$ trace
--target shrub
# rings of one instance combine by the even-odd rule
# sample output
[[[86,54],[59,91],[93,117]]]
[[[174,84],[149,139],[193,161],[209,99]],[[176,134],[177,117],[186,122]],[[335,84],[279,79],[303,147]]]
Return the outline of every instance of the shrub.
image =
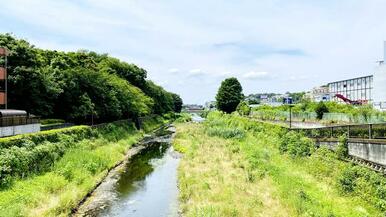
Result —
[[[328,108],[323,101],[322,101],[318,103],[315,109],[316,115],[317,113],[317,119],[321,120],[323,117],[324,113],[330,112],[329,111],[329,109]]]
[[[190,122],[192,119],[191,115],[187,113],[182,113],[178,114],[178,116],[175,121],[177,123],[181,123]]]
[[[357,173],[353,166],[348,168],[346,168],[339,177],[338,180],[338,185],[342,192],[347,193],[349,193],[353,192],[356,186],[356,183]]]
[[[343,159],[347,158],[349,153],[348,152],[348,141],[347,136],[343,135],[339,137],[339,143],[336,149],[336,153],[339,158],[342,159]]]
[[[243,101],[239,103],[236,109],[236,110],[240,115],[244,116],[248,116],[250,114],[251,108],[250,108],[248,103],[245,101]]]
[[[62,124],[66,122],[62,119],[43,119],[39,122],[43,125],[47,125],[56,124]]]
[[[279,151],[282,153],[287,153],[292,157],[303,157],[311,155],[315,148],[315,146],[312,140],[298,133],[293,131],[288,131],[290,132],[285,133],[281,139],[279,147]]]
[[[226,139],[233,138],[240,139],[244,137],[245,135],[245,134],[244,130],[238,128],[228,129],[230,128],[217,127],[207,128],[207,134],[210,136],[216,136],[221,137]]]
[[[386,211],[386,182],[383,176],[374,171],[368,169],[360,166],[347,166],[341,173],[338,177],[337,182],[338,187],[343,193],[348,194],[354,194],[375,205],[383,211]]]
[[[91,128],[87,126],[76,126],[67,128],[50,130],[31,134],[26,134],[9,137],[4,138],[0,138],[0,149],[7,148],[14,146],[20,147],[27,146],[33,146],[41,143],[46,141],[51,142],[58,142],[61,135],[66,134],[64,135],[69,135],[73,136],[75,141],[90,137],[94,134]]]

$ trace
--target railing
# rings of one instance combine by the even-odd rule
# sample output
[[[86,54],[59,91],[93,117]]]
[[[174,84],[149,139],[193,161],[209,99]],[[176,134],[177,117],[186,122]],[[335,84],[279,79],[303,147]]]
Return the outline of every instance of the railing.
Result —
[[[349,123],[347,124],[355,123],[359,124],[376,123],[382,123],[386,121],[386,117],[379,115],[374,115],[368,116],[347,114],[343,113],[325,113],[321,121],[325,122],[344,123]],[[290,117],[289,111],[277,111],[274,110],[270,111],[252,111],[250,115],[260,119],[267,120],[289,120],[289,115]],[[314,121],[319,121],[315,112],[292,112],[292,120],[297,121],[307,121],[305,122]]]
[[[344,125],[324,127],[313,128],[307,129],[297,128],[293,128],[293,130],[304,133],[306,136],[314,138],[337,138],[344,135],[348,138],[365,139],[386,139],[386,123],[378,123],[376,124],[366,124],[348,125]]]
[[[12,117],[0,117],[0,127],[15,126],[19,125],[36,124],[40,123],[40,118],[38,117],[32,117],[18,116],[14,116]]]

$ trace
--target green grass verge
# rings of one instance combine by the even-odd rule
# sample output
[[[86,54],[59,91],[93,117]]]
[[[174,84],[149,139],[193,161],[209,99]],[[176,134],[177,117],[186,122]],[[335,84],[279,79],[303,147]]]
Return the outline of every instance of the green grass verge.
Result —
[[[353,170],[354,166],[339,160],[335,153],[323,148],[316,150],[310,147],[313,143],[300,135],[292,135],[282,128],[268,124],[254,122],[236,115],[224,115],[216,112],[208,114],[208,118],[204,124],[177,124],[177,134],[173,145],[185,153],[179,169],[179,179],[181,208],[184,216],[334,216],[384,216],[383,200],[384,178],[369,170],[364,171]],[[350,191],[344,190],[343,185],[349,186]]]
[[[79,202],[95,185],[102,178],[106,175],[107,171],[123,158],[130,147],[142,138],[144,131],[137,131],[132,125],[122,124],[110,124],[96,130],[93,130],[92,137],[73,142],[73,144],[65,149],[62,154],[55,159],[44,171],[38,171],[34,173],[30,173],[27,177],[20,177],[12,182],[9,186],[3,188],[0,192],[0,216],[67,216],[70,212]],[[159,119],[146,121],[148,129],[153,129],[163,124],[164,119],[158,118]]]

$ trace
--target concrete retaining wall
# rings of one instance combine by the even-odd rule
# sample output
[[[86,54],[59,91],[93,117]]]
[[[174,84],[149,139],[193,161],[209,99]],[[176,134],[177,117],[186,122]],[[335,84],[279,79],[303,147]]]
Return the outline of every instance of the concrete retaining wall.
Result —
[[[381,165],[386,166],[386,143],[382,143],[377,141],[371,140],[364,140],[362,141],[349,141],[348,143],[348,147],[349,155],[352,156],[372,162]],[[316,141],[317,145],[322,146],[324,146],[334,151],[339,143],[336,139],[335,141],[330,140],[328,141]]]
[[[4,127],[0,127],[0,137],[14,136],[15,135],[22,134],[39,132],[40,130],[40,123],[38,124],[33,124],[21,125]]]
[[[381,165],[386,166],[386,144],[368,143],[370,142],[357,143],[349,142],[348,145],[349,155],[363,159],[376,163]]]

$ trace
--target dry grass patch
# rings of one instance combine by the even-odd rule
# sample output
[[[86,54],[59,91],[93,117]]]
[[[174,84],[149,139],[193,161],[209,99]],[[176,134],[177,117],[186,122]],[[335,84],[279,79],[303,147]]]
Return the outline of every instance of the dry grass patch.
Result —
[[[184,216],[289,216],[291,211],[284,205],[280,201],[269,177],[256,178],[257,174],[251,175],[252,171],[248,171],[247,161],[244,158],[233,146],[232,141],[216,137],[207,136],[202,125],[189,123],[177,125],[177,134],[174,145],[184,149],[185,155],[179,167],[179,180],[181,209]]]

